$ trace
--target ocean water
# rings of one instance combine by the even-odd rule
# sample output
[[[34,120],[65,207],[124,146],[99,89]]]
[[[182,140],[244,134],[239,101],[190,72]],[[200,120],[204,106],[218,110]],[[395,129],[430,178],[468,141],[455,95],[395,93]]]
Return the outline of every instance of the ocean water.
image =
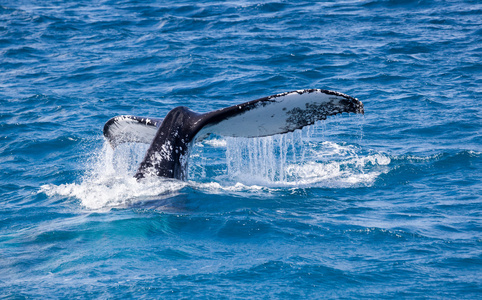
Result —
[[[40,298],[243,299],[395,298],[478,299],[482,296],[482,37],[482,6],[480,1],[410,1],[371,0],[353,1],[217,1],[47,1],[2,0],[0,10],[0,299]],[[187,181],[155,179],[138,182],[132,177],[147,145],[127,144],[113,150],[103,141],[102,126],[110,117],[125,114],[162,118],[172,108],[183,105],[201,113],[270,95],[305,88],[331,89],[359,98],[365,105],[365,116],[340,115],[287,135],[253,139],[213,137],[193,145]]]

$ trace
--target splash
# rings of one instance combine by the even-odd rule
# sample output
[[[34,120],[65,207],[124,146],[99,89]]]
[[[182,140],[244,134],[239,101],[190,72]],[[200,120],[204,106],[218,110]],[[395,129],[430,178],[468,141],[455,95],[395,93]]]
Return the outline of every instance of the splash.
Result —
[[[88,170],[79,183],[74,183],[58,185],[43,185],[40,190],[50,196],[57,195],[69,197],[74,197],[80,200],[82,206],[94,210],[126,207],[137,202],[161,199],[176,196],[182,188],[186,186],[185,182],[160,178],[149,178],[138,182],[133,176],[147,149],[147,145],[141,144],[128,144],[120,145],[114,151],[106,142],[100,150],[92,155],[91,161],[87,164]]]
[[[212,137],[194,145],[190,158],[187,182],[177,180],[152,177],[139,181],[133,177],[146,152],[148,145],[131,143],[123,144],[113,149],[106,143],[96,152],[86,164],[86,171],[79,183],[42,186],[41,191],[51,196],[57,195],[79,199],[82,206],[94,210],[126,207],[139,202],[172,198],[182,193],[182,189],[186,187],[213,194],[246,193],[269,194],[275,191],[287,188],[310,188],[315,187],[338,188],[347,188],[372,185],[380,175],[389,171],[390,157],[374,151],[366,151],[357,145],[344,142],[325,141],[325,125],[318,125],[286,134],[260,138],[230,138]]]
[[[230,137],[222,139],[216,137],[212,140],[207,140],[200,144],[196,144],[191,158],[189,175],[195,180],[219,181],[223,186],[233,186],[239,183],[250,186],[279,187],[316,187],[339,188],[367,186],[371,186],[381,174],[388,172],[391,160],[387,155],[374,151],[366,151],[362,147],[344,142],[326,141],[325,133],[330,132],[323,123],[290,133],[260,138],[234,138]]]
[[[241,182],[263,184],[269,186],[327,187],[347,187],[370,186],[380,174],[389,171],[386,167],[391,161],[389,157],[379,153],[365,153],[354,145],[345,145],[327,141],[320,143],[314,143],[309,139],[304,139],[302,133],[295,133],[279,136],[250,139],[228,139],[226,152],[229,177]]]

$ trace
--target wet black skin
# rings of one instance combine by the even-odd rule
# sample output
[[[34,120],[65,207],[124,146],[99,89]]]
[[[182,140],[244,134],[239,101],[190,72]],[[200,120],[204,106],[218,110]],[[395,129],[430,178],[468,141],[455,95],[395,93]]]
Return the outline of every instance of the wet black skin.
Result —
[[[145,177],[146,174],[169,178],[186,179],[185,169],[187,160],[182,157],[187,157],[189,149],[189,145],[200,128],[196,128],[194,123],[199,120],[199,115],[182,106],[174,109],[169,112],[158,130],[154,139],[150,146],[142,163],[141,163],[135,176],[138,179]]]

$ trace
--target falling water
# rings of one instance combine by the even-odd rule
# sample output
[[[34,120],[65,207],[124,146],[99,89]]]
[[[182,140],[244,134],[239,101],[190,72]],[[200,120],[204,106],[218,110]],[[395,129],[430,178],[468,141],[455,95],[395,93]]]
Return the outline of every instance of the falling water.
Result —
[[[301,130],[297,132],[269,137],[255,138],[227,138],[227,143],[226,152],[228,176],[233,178],[250,176],[249,177],[255,179],[263,179],[263,181],[276,182],[281,182],[292,181],[296,179],[286,172],[286,167],[290,164],[295,164],[300,161],[304,161],[305,153],[304,141]]]
[[[267,137],[251,138],[228,137],[223,139],[219,137],[196,144],[192,152],[189,171],[191,180],[212,180],[214,176],[220,181],[224,180],[228,182],[270,186],[306,186],[345,187],[365,185],[371,185],[380,174],[388,171],[387,166],[390,162],[390,158],[384,154],[371,150],[365,150],[358,145],[345,142],[327,140],[332,138],[329,130],[326,137],[326,124],[321,122],[311,126],[286,134]]]

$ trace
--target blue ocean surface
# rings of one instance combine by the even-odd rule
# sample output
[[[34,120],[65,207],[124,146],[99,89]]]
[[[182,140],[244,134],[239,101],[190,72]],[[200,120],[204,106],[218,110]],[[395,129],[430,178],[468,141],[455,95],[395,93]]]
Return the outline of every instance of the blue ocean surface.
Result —
[[[345,0],[341,1],[160,1],[108,0],[90,1],[2,0],[0,10],[0,299],[50,298],[151,299],[319,299],[330,298],[481,299],[482,292],[482,6],[480,1]],[[132,177],[148,145],[127,143],[113,150],[104,140],[101,130],[108,119],[123,114],[162,118],[173,108],[181,105],[202,113],[271,95],[307,88],[335,90],[360,99],[365,104],[365,116],[342,114],[289,134],[260,138],[228,138],[216,135],[193,145],[187,181],[152,178],[140,182]]]

